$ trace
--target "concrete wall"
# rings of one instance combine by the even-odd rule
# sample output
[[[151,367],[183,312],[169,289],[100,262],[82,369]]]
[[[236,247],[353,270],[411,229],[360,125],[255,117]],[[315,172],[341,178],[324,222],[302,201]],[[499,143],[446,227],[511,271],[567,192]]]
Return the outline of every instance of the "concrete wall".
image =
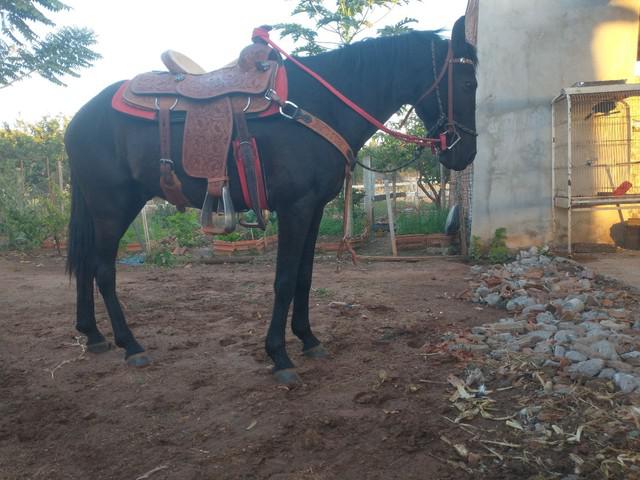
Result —
[[[480,0],[478,29],[479,80],[477,119],[479,135],[477,157],[475,161],[472,215],[472,235],[490,239],[496,228],[506,227],[510,246],[540,245],[552,241],[551,208],[551,101],[563,88],[579,81],[621,79],[625,78],[636,83],[640,78],[633,77],[636,54],[640,0]],[[593,223],[594,213],[579,213],[588,219],[584,222],[578,218],[574,224],[574,241],[596,241],[608,236],[608,228],[618,216],[614,211]],[[599,230],[580,226],[594,223],[599,224]]]

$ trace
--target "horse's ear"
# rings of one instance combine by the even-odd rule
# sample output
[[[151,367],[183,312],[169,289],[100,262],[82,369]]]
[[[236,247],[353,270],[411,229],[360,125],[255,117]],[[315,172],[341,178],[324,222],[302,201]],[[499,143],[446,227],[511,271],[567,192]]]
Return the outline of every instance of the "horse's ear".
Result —
[[[461,16],[455,23],[453,27],[452,32],[451,38],[452,46],[454,52],[463,52],[466,46],[465,25],[465,16]]]

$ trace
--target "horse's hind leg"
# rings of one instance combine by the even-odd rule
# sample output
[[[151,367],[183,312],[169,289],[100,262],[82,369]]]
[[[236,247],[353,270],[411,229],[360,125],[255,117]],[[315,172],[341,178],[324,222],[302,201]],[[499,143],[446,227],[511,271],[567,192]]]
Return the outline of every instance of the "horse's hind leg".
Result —
[[[102,296],[111,321],[114,335],[114,340],[117,346],[125,349],[125,358],[128,364],[134,366],[143,366],[150,363],[150,358],[143,354],[144,349],[137,341],[128,326],[116,292],[116,271],[115,262],[120,239],[142,206],[136,208],[131,208],[127,211],[121,212],[120,216],[115,215],[108,221],[97,221],[95,227],[96,269],[95,275],[97,285]]]
[[[327,356],[327,352],[312,332],[309,320],[309,294],[312,282],[312,277],[316,242],[324,208],[320,207],[312,219],[311,225],[304,244],[300,265],[298,271],[294,301],[292,319],[292,331],[303,343],[303,354],[309,357],[318,358]]]
[[[78,331],[86,336],[87,340],[87,349],[93,353],[101,353],[110,349],[111,345],[99,330],[96,324],[94,298],[94,288],[95,266],[94,262],[90,261],[77,272],[76,280],[77,300],[76,327]]]

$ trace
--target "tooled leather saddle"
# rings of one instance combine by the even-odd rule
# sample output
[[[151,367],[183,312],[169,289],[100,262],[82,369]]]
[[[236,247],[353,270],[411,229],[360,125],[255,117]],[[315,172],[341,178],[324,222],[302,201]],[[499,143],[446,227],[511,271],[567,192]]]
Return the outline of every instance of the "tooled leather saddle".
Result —
[[[165,52],[162,57],[170,71],[142,73],[123,85],[112,103],[115,108],[126,113],[135,114],[128,106],[138,111],[137,116],[143,116],[140,112],[146,112],[145,118],[155,119],[160,123],[162,179],[161,184],[168,200],[182,208],[188,205],[188,201],[175,186],[178,181],[174,174],[170,157],[170,112],[184,112],[185,116],[182,163],[185,172],[190,176],[207,179],[209,196],[222,198],[222,190],[227,181],[226,165],[235,119],[237,131],[246,130],[244,116],[265,116],[278,112],[278,106],[265,96],[266,92],[273,91],[286,100],[287,93],[286,76],[279,57],[271,48],[263,43],[255,43],[242,50],[238,59],[230,65],[211,72],[205,72],[187,58],[175,52]],[[260,204],[266,203],[266,198],[261,198]],[[250,206],[258,211],[258,204]]]
[[[218,70],[207,72],[185,56],[171,51],[166,52],[161,56],[169,71],[143,73],[124,83],[113,98],[112,105],[117,111],[158,122],[160,133],[160,184],[167,200],[182,210],[191,204],[182,192],[180,182],[174,171],[170,143],[171,113],[182,112],[184,116],[182,167],[188,176],[208,179],[207,199],[203,208],[203,218],[211,212],[211,197],[224,200],[225,219],[233,210],[227,186],[228,182],[226,164],[234,131],[233,151],[238,166],[245,204],[256,212],[258,227],[265,228],[261,210],[267,208],[268,199],[255,141],[249,134],[246,119],[280,113],[286,117],[303,124],[325,138],[340,150],[349,163],[354,159],[349,146],[330,126],[287,100],[287,79],[280,55],[263,40],[270,27],[260,27],[254,31],[253,43],[242,50],[237,60]],[[225,231],[233,230],[235,223],[231,226],[225,221]]]

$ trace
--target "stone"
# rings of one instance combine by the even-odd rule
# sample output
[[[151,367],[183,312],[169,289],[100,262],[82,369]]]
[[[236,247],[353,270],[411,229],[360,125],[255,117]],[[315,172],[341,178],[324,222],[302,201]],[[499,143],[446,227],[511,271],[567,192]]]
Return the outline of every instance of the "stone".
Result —
[[[607,314],[601,311],[597,310],[590,310],[581,313],[581,319],[585,322],[594,322],[607,319],[609,318]]]
[[[583,322],[579,324],[579,326],[588,332],[592,330],[597,330],[595,329],[601,330],[602,328],[600,324],[595,322],[589,321],[583,321]]]
[[[563,346],[559,345],[556,345],[554,348],[554,356],[557,358],[563,358],[566,352],[566,350]]]
[[[495,339],[501,342],[508,342],[513,341],[515,337],[510,333],[508,332],[504,332],[506,333],[500,333],[493,336]]]
[[[547,340],[551,338],[554,334],[554,332],[550,330],[542,329],[538,330],[535,330],[530,332],[526,334],[526,336],[534,339],[538,342],[543,340]]]
[[[591,288],[591,284],[590,280],[586,279],[580,279],[578,283],[581,289],[586,290],[590,290]]]
[[[578,334],[583,334],[584,332],[582,328],[578,325],[573,322],[566,321],[562,321],[557,324],[560,330],[570,330],[575,332]]]
[[[591,349],[597,357],[608,360],[618,360],[619,358],[615,348],[615,345],[607,340],[600,340],[590,345]]]
[[[543,367],[551,367],[556,368],[560,367],[560,363],[552,360],[547,360],[543,363]]]
[[[600,325],[605,328],[608,328],[612,330],[623,330],[629,327],[627,325],[623,323],[619,323],[612,320],[604,320],[600,322]]]
[[[535,304],[535,300],[530,297],[526,296],[521,296],[512,299],[506,303],[506,309],[509,311],[519,311],[527,307]]]
[[[627,320],[630,318],[631,314],[632,313],[628,310],[624,309],[613,309],[609,311],[609,316],[619,320]]]
[[[574,350],[570,350],[565,353],[565,357],[569,360],[574,363],[585,361],[589,358],[584,354],[580,352]]]
[[[598,378],[609,379],[613,379],[614,375],[617,373],[615,369],[609,368],[605,368],[598,374]]]
[[[623,359],[628,363],[634,366],[640,366],[640,352],[638,351],[630,351],[632,352],[625,353],[619,356]]]
[[[585,306],[583,301],[578,298],[573,298],[563,303],[562,307],[565,312],[569,311],[574,312],[581,312],[584,310]]]
[[[533,350],[534,353],[538,353],[549,354],[552,352],[552,348],[551,344],[547,341],[542,341],[538,343],[537,343]]]
[[[632,375],[624,373],[616,373],[613,378],[615,385],[624,393],[630,393],[634,391],[640,387],[640,379]]]
[[[485,325],[487,328],[497,332],[504,332],[523,333],[526,331],[527,323],[526,321],[516,321],[513,319],[502,319],[504,320],[497,323],[489,324]]]
[[[548,257],[543,255],[541,255],[538,260],[541,265],[549,265],[552,261],[553,260]]]
[[[628,373],[633,372],[634,369],[633,366],[625,362],[621,361],[611,360],[607,360],[606,363],[607,367],[612,368],[620,372]]]
[[[525,315],[529,315],[527,314],[534,313],[545,312],[546,306],[545,304],[534,304],[529,306],[528,306],[523,309],[522,312]]]
[[[477,288],[475,294],[482,298],[483,298],[492,293],[490,289],[489,288],[485,286],[480,286],[482,287]]]
[[[555,333],[558,329],[558,327],[552,324],[548,324],[544,323],[539,325],[541,330],[550,331]]]
[[[558,321],[552,313],[548,311],[544,311],[546,312],[539,313],[536,317],[536,322],[540,324],[541,323],[545,323],[554,324],[558,323]]]
[[[576,338],[576,334],[574,331],[570,330],[559,330],[555,333],[554,338],[555,340],[560,343],[569,343],[573,342]]]
[[[482,273],[483,269],[483,266],[479,265],[475,265],[471,267],[471,272],[474,274],[478,274]]]
[[[496,306],[501,300],[501,298],[500,294],[493,292],[495,293],[491,293],[484,298],[485,302],[490,306]]]
[[[471,333],[474,335],[487,335],[488,331],[489,330],[485,327],[476,326],[471,329]]]
[[[592,359],[576,363],[568,367],[568,372],[574,375],[578,376],[589,377],[589,378],[594,377],[604,368],[604,360],[597,358],[599,359]]]
[[[587,332],[586,333],[585,338],[588,339],[589,343],[592,343],[599,340],[606,339],[608,338],[611,333],[611,332],[606,330],[600,329],[595,329]]]

